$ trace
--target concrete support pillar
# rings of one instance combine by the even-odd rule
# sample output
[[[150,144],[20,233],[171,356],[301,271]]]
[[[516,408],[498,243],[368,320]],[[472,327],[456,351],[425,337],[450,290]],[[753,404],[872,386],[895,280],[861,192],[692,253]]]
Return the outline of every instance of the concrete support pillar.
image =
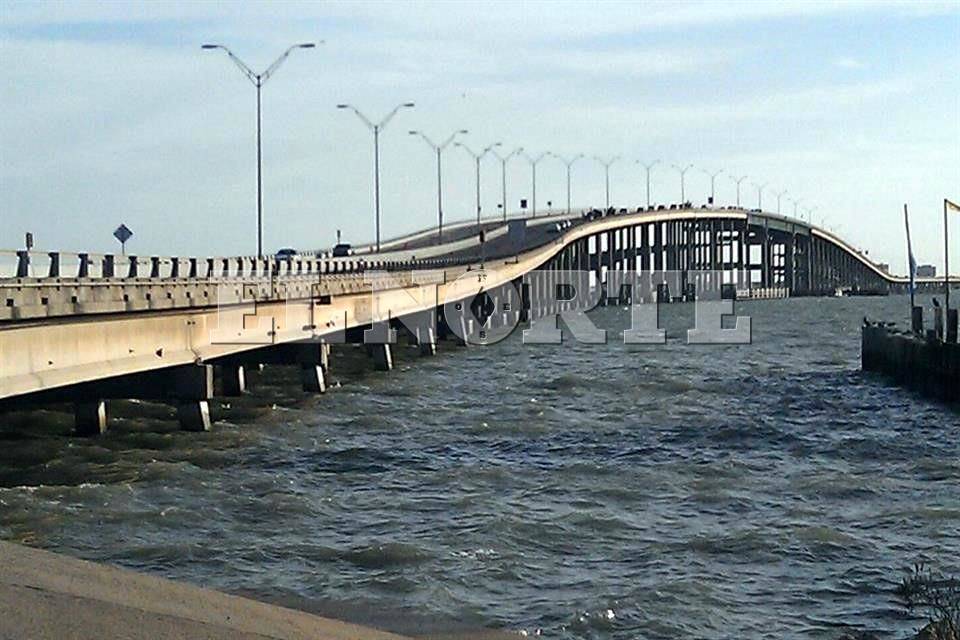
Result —
[[[211,422],[209,410],[209,405],[207,400],[197,400],[193,401],[181,401],[177,406],[177,413],[180,426],[182,430],[198,432],[203,431],[209,431],[211,427]]]
[[[367,345],[369,354],[373,360],[375,370],[380,371],[389,371],[393,369],[393,362],[391,344],[371,344]]]
[[[246,389],[246,379],[244,367],[241,365],[218,365],[218,371],[222,384],[222,392],[224,396],[233,397],[242,395]]]
[[[95,436],[106,432],[107,428],[107,419],[106,402],[102,400],[95,400],[86,402],[78,402],[74,404],[75,424],[75,431],[77,435],[84,436]]]
[[[309,393],[324,393],[327,389],[327,373],[322,365],[316,364],[301,363],[300,367],[301,371],[301,382],[303,391]]]
[[[436,336],[433,328],[423,328],[418,329],[417,342],[419,347],[419,351],[422,356],[432,356],[436,354]]]

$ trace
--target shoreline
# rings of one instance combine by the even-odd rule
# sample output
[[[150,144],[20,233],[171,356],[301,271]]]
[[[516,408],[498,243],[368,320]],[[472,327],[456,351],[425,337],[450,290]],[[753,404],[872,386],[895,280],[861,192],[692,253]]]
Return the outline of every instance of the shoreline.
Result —
[[[318,616],[308,612],[92,562],[0,540],[0,637],[64,640],[111,637],[133,640],[161,640],[187,637],[198,640],[316,640],[403,640],[410,637],[355,624]],[[496,631],[430,635],[434,638],[509,638],[517,635]]]

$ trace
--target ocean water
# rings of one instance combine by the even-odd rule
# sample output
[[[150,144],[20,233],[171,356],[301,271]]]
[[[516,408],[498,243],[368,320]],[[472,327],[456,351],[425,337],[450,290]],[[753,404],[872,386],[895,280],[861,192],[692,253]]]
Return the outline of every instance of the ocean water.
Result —
[[[110,433],[98,439],[72,438],[69,407],[0,416],[0,538],[413,634],[494,627],[558,638],[837,638],[847,626],[893,634],[918,627],[895,603],[891,591],[910,564],[922,560],[948,573],[960,574],[960,413],[859,371],[859,329],[863,316],[907,323],[907,300],[894,298],[801,299],[737,303],[737,312],[753,317],[752,345],[687,346],[683,334],[692,323],[692,305],[667,305],[661,314],[669,335],[668,345],[624,345],[616,334],[628,325],[629,312],[619,307],[600,308],[589,317],[610,332],[609,344],[523,345],[518,332],[495,346],[466,349],[444,344],[434,359],[398,346],[395,372],[372,373],[360,348],[335,351],[332,368],[341,385],[322,396],[302,394],[294,370],[268,367],[249,396],[213,403],[218,421],[210,434],[180,433],[167,406],[115,401]]]

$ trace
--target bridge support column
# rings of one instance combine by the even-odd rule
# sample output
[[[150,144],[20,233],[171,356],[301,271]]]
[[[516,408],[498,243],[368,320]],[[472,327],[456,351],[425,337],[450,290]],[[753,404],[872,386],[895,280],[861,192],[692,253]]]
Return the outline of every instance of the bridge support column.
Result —
[[[374,362],[374,368],[378,371],[389,371],[393,369],[393,361],[391,345],[386,343],[381,344],[368,344],[368,351]]]
[[[177,407],[177,413],[180,426],[182,430],[198,432],[203,431],[209,431],[211,427],[211,420],[209,410],[209,405],[207,400],[197,400],[199,401],[181,402]]]
[[[179,422],[182,429],[188,431],[210,431],[211,423],[208,400],[213,397],[214,389],[213,365],[187,365],[173,369],[172,374],[172,400],[176,403]]]
[[[106,432],[107,428],[107,418],[106,403],[103,399],[94,401],[80,402],[75,403],[74,407],[75,423],[75,431],[77,435],[84,436],[95,436]]]
[[[246,379],[244,365],[230,365],[218,365],[216,370],[221,380],[223,395],[229,397],[241,396],[246,389]]]

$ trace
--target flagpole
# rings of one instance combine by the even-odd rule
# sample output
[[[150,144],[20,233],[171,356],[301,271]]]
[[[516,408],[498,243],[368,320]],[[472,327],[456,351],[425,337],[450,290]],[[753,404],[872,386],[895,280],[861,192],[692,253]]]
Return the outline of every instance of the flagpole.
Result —
[[[950,307],[950,282],[949,259],[948,221],[948,205],[954,204],[945,198],[943,206],[944,222],[945,261],[944,265],[945,269],[945,296],[946,318],[950,317],[949,311]]]
[[[906,236],[908,248],[908,270],[910,297],[910,303],[911,315],[915,304],[915,270],[914,266],[915,262],[912,252],[911,240],[907,205],[905,202],[904,207],[904,215],[906,232]]]

